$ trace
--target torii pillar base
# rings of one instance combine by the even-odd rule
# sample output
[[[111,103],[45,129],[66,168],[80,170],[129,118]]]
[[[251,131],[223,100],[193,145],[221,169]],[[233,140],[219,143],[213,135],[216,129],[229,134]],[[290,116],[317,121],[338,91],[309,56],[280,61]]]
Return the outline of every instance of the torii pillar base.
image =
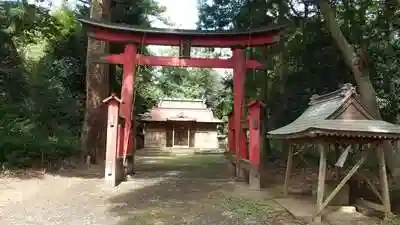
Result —
[[[251,168],[249,172],[249,185],[251,189],[253,189],[258,190],[262,188],[261,185],[261,179],[260,172],[255,168]]]

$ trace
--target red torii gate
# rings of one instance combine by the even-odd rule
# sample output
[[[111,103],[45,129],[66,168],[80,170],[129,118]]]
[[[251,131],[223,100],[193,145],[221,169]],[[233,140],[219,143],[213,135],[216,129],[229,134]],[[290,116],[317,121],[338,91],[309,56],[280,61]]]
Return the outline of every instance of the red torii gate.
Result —
[[[121,100],[113,96],[106,99],[110,106],[108,117],[107,146],[105,179],[110,181],[113,186],[124,175],[120,167],[121,163],[116,159],[123,157],[132,152],[133,141],[135,136],[132,131],[132,115],[134,114],[133,103],[136,69],[136,65],[184,67],[217,68],[233,69],[233,84],[234,104],[232,122],[231,126],[236,131],[230,141],[230,151],[235,153],[237,159],[248,159],[247,149],[245,145],[246,139],[241,120],[244,119],[244,86],[246,69],[263,69],[265,65],[255,60],[247,59],[244,52],[245,47],[269,45],[279,41],[281,31],[284,26],[278,26],[246,31],[207,31],[149,28],[141,28],[127,25],[99,22],[94,20],[78,19],[87,28],[88,36],[95,39],[125,44],[124,52],[117,54],[110,54],[92,57],[91,63],[99,63],[122,64],[123,70]],[[190,57],[190,47],[219,47],[232,49],[232,57],[228,59],[196,58]],[[180,57],[154,56],[145,56],[138,52],[138,45],[157,45],[180,46]],[[118,132],[118,114],[123,120],[123,126]],[[254,162],[254,166],[258,166],[258,162]],[[116,104],[120,109],[115,110]]]

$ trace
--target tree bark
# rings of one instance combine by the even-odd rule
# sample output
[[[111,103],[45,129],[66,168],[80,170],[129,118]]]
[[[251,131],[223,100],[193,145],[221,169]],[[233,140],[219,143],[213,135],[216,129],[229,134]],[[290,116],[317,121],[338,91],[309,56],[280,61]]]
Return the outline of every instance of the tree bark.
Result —
[[[348,41],[344,35],[337,22],[334,13],[334,11],[329,4],[327,0],[318,0],[318,4],[321,12],[325,20],[331,34],[339,48],[344,58],[347,65],[352,71],[354,77],[358,86],[358,90],[365,105],[369,110],[370,113],[377,119],[382,119],[378,106],[376,99],[376,93],[370,79],[370,72],[368,68],[361,59],[353,47]],[[386,160],[392,174],[397,177],[398,171],[396,164],[400,166],[400,158],[394,150],[393,146],[389,142],[385,142],[384,145]]]
[[[109,52],[109,47],[108,43],[90,38],[88,38],[87,54],[86,91],[86,100],[84,120],[82,128],[81,141],[84,156],[90,155],[93,160],[98,164],[104,164],[106,136],[106,123],[107,113],[105,105],[103,105],[102,100],[108,97],[110,87],[109,70],[109,66],[104,64],[95,64],[88,61],[89,57],[94,54],[103,54]],[[95,20],[106,21],[110,21],[110,0],[92,0],[90,10],[90,18]]]

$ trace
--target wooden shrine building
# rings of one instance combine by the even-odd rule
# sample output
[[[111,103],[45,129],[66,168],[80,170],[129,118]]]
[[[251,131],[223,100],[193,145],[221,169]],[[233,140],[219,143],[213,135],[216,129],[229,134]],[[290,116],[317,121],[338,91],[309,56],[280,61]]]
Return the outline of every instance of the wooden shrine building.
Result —
[[[144,137],[144,148],[188,148],[202,150],[217,150],[219,146],[218,142],[217,125],[223,121],[216,118],[211,110],[206,105],[203,100],[195,99],[162,99],[158,105],[142,116],[141,123],[143,123]]]
[[[268,132],[269,137],[275,139],[280,139],[286,141],[290,144],[309,143],[314,144],[319,152],[320,156],[317,197],[317,203],[316,212],[313,217],[316,222],[320,221],[322,212],[354,174],[360,172],[359,168],[363,165],[369,155],[375,153],[377,157],[372,159],[379,164],[380,188],[376,188],[372,183],[367,181],[372,186],[371,189],[380,190],[374,192],[382,202],[382,207],[386,217],[390,214],[391,210],[387,176],[384,152],[382,146],[388,141],[400,139],[400,126],[383,121],[374,119],[368,111],[368,110],[360,101],[354,87],[350,84],[346,84],[338,90],[324,95],[313,95],[310,100],[309,106],[300,117],[291,123],[278,129]],[[326,193],[327,151],[333,149],[338,152],[339,148],[331,148],[334,144],[347,145],[340,154],[335,165],[337,167],[343,167],[349,155],[356,157],[358,161],[350,169],[341,179],[331,193]],[[288,183],[290,178],[294,144],[290,145],[284,187],[284,193],[288,194]],[[353,144],[358,144],[359,147],[355,148]],[[347,162],[346,166],[351,163]]]

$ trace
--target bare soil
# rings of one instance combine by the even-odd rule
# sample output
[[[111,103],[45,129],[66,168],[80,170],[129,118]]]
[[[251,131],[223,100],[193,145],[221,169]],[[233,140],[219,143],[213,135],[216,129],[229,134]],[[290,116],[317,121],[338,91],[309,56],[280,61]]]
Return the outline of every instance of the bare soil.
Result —
[[[159,156],[153,155],[138,156],[136,167],[136,175],[130,180],[122,183],[116,188],[106,187],[101,176],[103,169],[95,167],[88,170],[63,171],[58,174],[18,178],[0,177],[0,224],[15,225],[148,225],[211,225],[258,224],[290,225],[305,224],[301,221],[297,220],[271,198],[263,192],[249,191],[242,185],[231,180],[226,161],[222,155]]]

